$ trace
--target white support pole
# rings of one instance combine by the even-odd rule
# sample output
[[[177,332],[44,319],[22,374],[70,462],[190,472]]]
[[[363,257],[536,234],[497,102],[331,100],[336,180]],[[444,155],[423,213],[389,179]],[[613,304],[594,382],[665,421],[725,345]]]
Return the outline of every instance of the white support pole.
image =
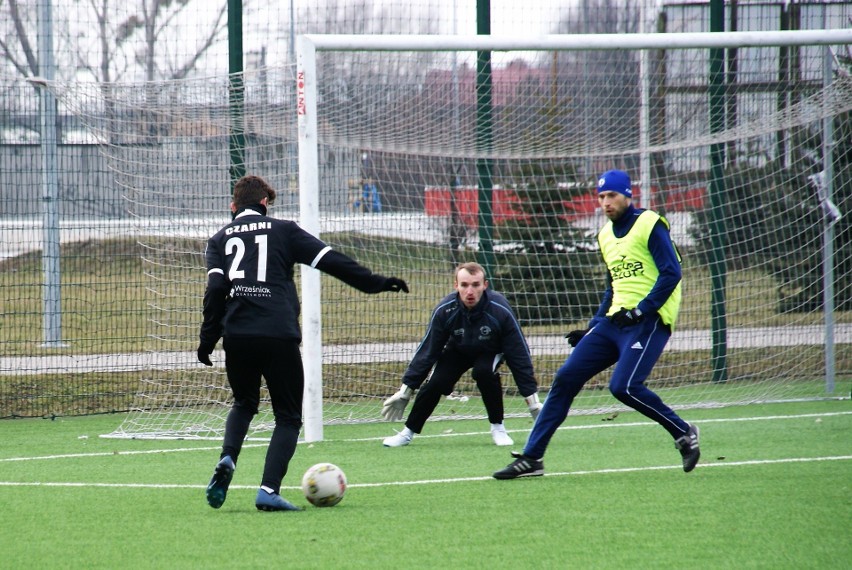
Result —
[[[305,230],[319,238],[320,232],[319,209],[319,188],[317,103],[316,48],[307,36],[300,36],[297,40],[297,101],[300,225]],[[303,404],[304,438],[307,442],[323,440],[322,332],[321,319],[321,286],[320,271],[306,266],[301,266],[302,317],[302,356],[304,365],[305,385]]]
[[[782,45],[803,46],[852,45],[852,29],[823,29],[817,30],[692,33],[665,33],[544,35],[539,37],[415,35],[325,35],[311,34],[299,36],[296,41],[297,63],[297,90],[300,214],[300,223],[304,229],[315,235],[320,234],[316,55],[318,51],[355,51],[360,50],[383,51],[546,51],[569,50],[584,51],[630,49],[742,48]],[[320,441],[323,437],[322,410],[322,350],[319,271],[304,266],[301,271],[303,354],[305,377],[304,420],[306,441]],[[650,166],[644,156],[640,176],[645,203],[649,197]],[[643,131],[648,132],[648,117],[643,117]],[[648,103],[643,101],[646,113]]]
[[[836,363],[835,346],[835,323],[834,319],[835,303],[834,269],[835,259],[834,243],[835,237],[834,225],[838,220],[838,211],[833,202],[834,170],[833,163],[835,141],[833,119],[825,118],[822,122],[822,143],[823,169],[819,191],[821,203],[826,215],[823,236],[823,264],[825,348],[824,358],[825,364],[825,392],[833,395],[835,388]],[[823,85],[827,90],[833,82],[833,59],[830,47],[826,46],[823,50]]]
[[[61,281],[61,263],[58,167],[56,121],[57,117],[56,99],[53,92],[41,85],[40,99],[42,175],[43,185],[42,195],[43,207],[43,248],[42,263],[44,278],[43,289],[43,342],[41,346],[49,348],[60,348],[68,346],[62,340]],[[53,80],[55,69],[53,54],[53,46],[52,5],[50,0],[39,0],[39,34],[38,39],[39,69],[40,77],[47,81]]]
[[[837,45],[852,44],[852,28],[842,29],[780,31],[752,31],[685,33],[587,34],[547,35],[536,37],[419,35],[387,35],[377,36],[355,35],[307,35],[316,50],[325,51],[348,51],[361,50],[384,51],[508,51],[512,50],[523,51],[651,49],[732,48],[772,46],[777,45]]]
[[[641,148],[646,149],[650,147],[650,81],[648,76],[649,68],[649,53],[647,49],[640,52],[640,100],[639,133]],[[650,158],[650,153],[644,149],[640,154],[639,182],[640,194],[640,200],[636,202],[638,207],[647,208],[652,208],[652,200]],[[640,33],[647,33],[647,16],[644,3],[640,11]]]

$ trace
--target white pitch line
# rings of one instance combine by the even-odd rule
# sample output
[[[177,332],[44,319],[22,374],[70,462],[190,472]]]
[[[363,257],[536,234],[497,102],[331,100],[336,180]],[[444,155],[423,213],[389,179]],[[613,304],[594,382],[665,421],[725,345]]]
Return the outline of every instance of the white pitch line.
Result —
[[[841,412],[817,413],[790,415],[764,416],[756,417],[708,419],[696,420],[697,424],[702,425],[706,423],[722,423],[748,421],[799,419],[815,417],[822,417],[839,416],[852,414],[851,410]],[[635,427],[643,427],[658,426],[656,422],[648,420],[646,421],[620,423],[607,421],[607,423],[570,426],[560,426],[557,431]],[[474,432],[447,432],[436,434],[418,434],[417,439],[439,438],[465,436],[477,436],[490,433],[490,432],[478,431]],[[374,441],[386,439],[387,435],[382,437],[356,438],[341,440],[325,440],[337,442]],[[522,429],[506,429],[507,433],[524,433],[529,432],[530,428]]]
[[[698,464],[695,469],[715,467],[726,467],[790,463],[803,463],[845,460],[852,460],[852,455],[844,456],[829,456],[806,458],[793,458],[743,461],[707,464]],[[613,468],[594,470],[573,471],[545,473],[545,477],[571,476],[638,472],[672,470],[681,470],[683,465],[666,465],[660,466]],[[417,485],[483,481],[492,480],[491,476],[444,479],[436,479],[399,482],[350,484],[349,487],[376,487]]]
[[[25,487],[124,488],[165,489],[205,489],[206,485],[173,484],[142,484],[50,482],[22,482],[0,481],[0,487]],[[730,467],[835,461],[852,460],[852,455],[837,456],[805,457],[777,459],[753,460],[719,463],[699,464],[695,470],[718,467]],[[488,481],[494,479],[490,476],[381,482],[377,483],[353,483],[348,485],[349,488],[372,488],[442,484]],[[575,476],[672,470],[682,469],[682,465],[665,465],[658,466],[615,468],[546,473],[545,477]],[[256,489],[257,486],[231,485],[229,489]],[[299,486],[281,486],[285,490],[300,490]]]
[[[7,462],[46,460],[74,458],[123,456],[140,455],[172,453],[195,451],[204,450],[202,451],[220,450],[221,446],[210,446],[206,447],[168,449],[125,451],[96,452],[88,453],[61,454],[44,456],[22,457],[4,458],[0,459],[0,463]],[[265,447],[266,444],[244,444],[241,448]]]
[[[127,451],[117,451],[65,454],[24,457],[0,458],[0,463],[63,459],[76,458],[145,455],[167,453],[174,453],[221,450],[221,446],[212,446],[166,449]],[[788,415],[756,416],[737,418],[728,418],[706,419],[696,422],[702,425],[708,423],[723,423],[749,421],[778,420],[816,418],[850,415],[852,411],[843,411],[839,412],[813,413]],[[568,426],[561,426],[557,431],[656,426],[656,422],[648,421],[620,423],[608,423]],[[418,435],[417,439],[426,439],[469,436],[483,436],[491,432],[476,431],[474,432],[446,432],[435,434]],[[323,442],[367,442],[384,440],[386,436],[338,439],[328,439]],[[268,443],[245,443],[242,449],[264,447]],[[531,431],[527,428],[507,430],[508,433],[525,433]],[[312,445],[308,442],[299,441],[299,445]]]

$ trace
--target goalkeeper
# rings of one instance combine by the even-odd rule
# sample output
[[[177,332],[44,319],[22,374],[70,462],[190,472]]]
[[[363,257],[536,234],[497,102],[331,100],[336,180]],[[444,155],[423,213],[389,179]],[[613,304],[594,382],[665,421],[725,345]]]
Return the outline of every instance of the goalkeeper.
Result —
[[[566,418],[573,400],[587,381],[610,366],[615,365],[609,385],[610,391],[618,400],[660,424],[672,437],[681,455],[684,472],[692,471],[699,459],[699,429],[682,419],[644,384],[670,337],[678,313],[681,297],[681,268],[679,255],[671,239],[667,221],[653,211],[637,209],[632,204],[632,188],[629,176],[618,169],[601,174],[597,187],[599,204],[609,221],[598,234],[601,253],[608,270],[607,286],[600,307],[586,330],[571,331],[567,336],[569,344],[576,347],[556,373],[549,394],[528,438],[522,453],[512,453],[515,461],[492,475],[499,480],[544,475],[542,458],[553,435]]]
[[[396,421],[401,419],[405,408],[415,391],[419,389],[403,430],[383,441],[385,447],[398,447],[408,445],[414,436],[419,433],[443,396],[450,395],[462,374],[471,369],[487,411],[494,443],[503,446],[513,444],[503,425],[504,413],[501,382],[497,369],[505,359],[534,419],[541,407],[537,394],[538,386],[535,379],[529,349],[513,310],[504,296],[488,288],[483,267],[473,262],[459,265],[454,272],[454,292],[442,299],[434,309],[427,331],[405,373],[400,390],[384,402],[382,414],[387,420]],[[424,383],[431,370],[429,380]]]

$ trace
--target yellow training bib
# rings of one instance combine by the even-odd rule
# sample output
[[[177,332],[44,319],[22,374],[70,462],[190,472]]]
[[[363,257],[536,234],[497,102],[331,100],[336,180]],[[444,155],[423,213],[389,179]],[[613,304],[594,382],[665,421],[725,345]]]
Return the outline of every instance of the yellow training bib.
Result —
[[[612,315],[623,307],[629,309],[636,308],[652,289],[659,275],[659,271],[648,248],[648,239],[655,224],[661,219],[669,227],[668,222],[654,211],[646,210],[640,214],[633,226],[623,238],[617,238],[614,233],[612,221],[608,222],[598,234],[598,240],[604,261],[612,278],[613,300],[607,315]],[[678,314],[681,298],[681,283],[678,284],[669,298],[658,311],[663,322],[673,330]]]

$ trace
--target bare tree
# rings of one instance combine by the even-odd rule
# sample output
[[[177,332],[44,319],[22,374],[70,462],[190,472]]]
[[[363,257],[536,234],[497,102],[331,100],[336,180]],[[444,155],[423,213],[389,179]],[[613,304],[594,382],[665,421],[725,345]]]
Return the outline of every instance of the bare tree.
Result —
[[[35,8],[31,5],[20,6],[18,0],[0,0],[0,10],[9,14],[10,18],[7,22],[11,24],[11,28],[4,26],[0,38],[0,53],[7,62],[23,77],[31,76],[38,74],[38,60],[32,44],[27,33],[28,27],[32,33],[35,20]]]
[[[597,139],[601,145],[614,149],[635,146],[629,142],[638,140],[639,77],[638,52],[616,50],[612,51],[584,51],[561,53],[556,57],[555,72],[560,77],[558,99],[572,104],[572,112],[565,115],[570,121],[566,128],[581,129],[575,135],[589,142]],[[555,33],[582,34],[610,33],[629,34],[638,32],[641,14],[637,3],[627,0],[579,0],[555,26]],[[583,169],[583,177],[595,176],[603,166],[588,160]],[[630,170],[634,164],[619,165]]]
[[[75,59],[71,69],[64,70],[67,75],[85,71],[95,80],[101,82],[120,81],[130,75],[135,65],[141,67],[143,78],[148,81],[159,79],[182,79],[189,75],[212,46],[225,35],[227,28],[227,2],[222,2],[211,16],[208,26],[200,35],[197,42],[188,54],[173,49],[173,45],[187,46],[188,42],[183,30],[174,25],[184,10],[191,9],[194,0],[136,0],[132,3],[121,0],[75,0],[77,5],[83,7],[83,14],[71,12],[69,4],[53,13],[58,40],[66,44],[61,52],[74,54]],[[38,74],[38,57],[31,38],[35,37],[37,28],[36,1],[0,0],[0,13],[9,15],[0,19],[0,55],[21,76],[26,77]],[[93,21],[95,25],[87,26],[87,21]],[[143,41],[139,42],[140,31]]]
[[[195,52],[183,61],[157,52],[158,44],[167,30],[174,30],[173,24],[182,10],[188,6],[192,0],[141,0],[141,15],[132,15],[123,21],[120,30],[129,37],[137,29],[142,29],[144,33],[144,51],[140,58],[144,68],[146,81],[152,81],[158,78],[177,79],[185,78],[195,67],[200,59],[209,49],[227,30],[227,2],[221,2],[214,21],[196,46]],[[162,62],[163,67],[158,69],[157,62]]]

